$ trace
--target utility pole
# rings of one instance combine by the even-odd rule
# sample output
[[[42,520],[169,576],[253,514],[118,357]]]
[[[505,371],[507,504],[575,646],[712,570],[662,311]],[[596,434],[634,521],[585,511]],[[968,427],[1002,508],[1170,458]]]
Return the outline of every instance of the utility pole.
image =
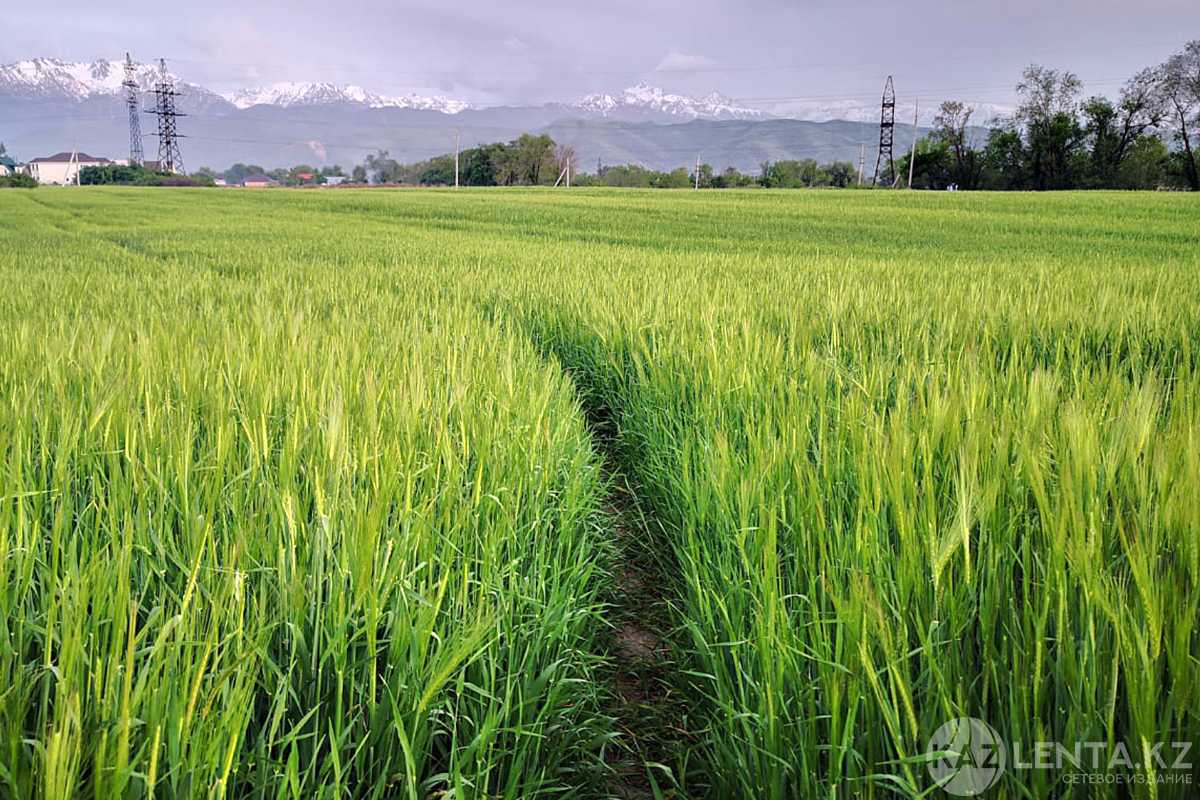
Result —
[[[696,159],[695,176],[695,190],[699,191],[700,185],[700,155],[698,154]]]
[[[918,106],[919,100],[914,100],[913,143],[910,158],[908,181],[908,189],[912,189],[917,142],[918,120]]]
[[[181,136],[176,129],[176,118],[185,114],[175,111],[175,98],[179,95],[174,86],[173,80],[167,71],[165,59],[160,59],[159,78],[154,90],[156,98],[155,109],[147,112],[156,115],[158,119],[159,157],[158,170],[173,173],[183,173],[184,167],[178,141]]]
[[[860,156],[858,170],[858,185],[862,186],[864,177],[865,161],[865,141],[860,144]]]
[[[459,129],[455,129],[455,189],[459,188],[460,183],[459,178],[460,137],[461,133]]]
[[[567,188],[570,188],[571,170],[571,166],[573,158],[573,150],[568,147],[560,147],[556,159],[562,166],[560,173],[554,185],[556,188],[561,185]]]
[[[873,185],[877,185],[880,177],[880,168],[886,159],[888,167],[894,179],[896,179],[893,150],[893,146],[895,119],[895,96],[893,78],[890,74],[886,82],[882,98],[879,148],[873,181]]]
[[[140,88],[137,80],[136,69],[129,53],[127,51],[124,69],[125,79],[122,85],[125,88],[129,122],[129,162],[131,166],[140,166],[144,160],[140,124],[139,92]]]

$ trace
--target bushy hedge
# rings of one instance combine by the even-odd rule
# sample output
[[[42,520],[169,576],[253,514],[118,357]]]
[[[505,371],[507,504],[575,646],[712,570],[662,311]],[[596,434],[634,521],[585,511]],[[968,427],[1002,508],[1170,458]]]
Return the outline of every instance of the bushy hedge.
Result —
[[[39,184],[30,176],[23,173],[14,173],[12,174],[0,176],[0,188],[34,188]]]
[[[80,172],[79,181],[80,185],[126,185],[149,186],[193,186],[210,185],[184,175],[156,172],[139,165],[125,165],[111,164],[109,165],[84,167]]]

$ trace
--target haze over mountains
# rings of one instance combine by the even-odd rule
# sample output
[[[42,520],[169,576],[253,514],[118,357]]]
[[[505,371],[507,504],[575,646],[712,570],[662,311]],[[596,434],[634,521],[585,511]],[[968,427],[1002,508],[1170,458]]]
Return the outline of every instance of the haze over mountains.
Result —
[[[715,93],[696,98],[640,84],[619,92],[590,94],[573,103],[478,107],[447,96],[383,95],[360,86],[320,82],[289,82],[220,93],[173,75],[180,93],[178,108],[189,116],[180,121],[185,163],[190,170],[205,165],[221,169],[237,161],[272,167],[300,163],[353,165],[373,150],[384,149],[402,161],[416,161],[453,150],[455,130],[461,133],[462,146],[511,139],[525,132],[545,132],[576,149],[582,167],[591,171],[596,163],[634,163],[661,170],[693,164],[697,156],[719,169],[730,166],[753,171],[764,159],[809,158],[858,162],[861,143],[867,143],[868,170],[873,166],[879,111],[869,103],[821,100],[806,103],[783,118]],[[0,66],[0,139],[17,158],[26,159],[75,148],[118,159],[128,152],[127,116],[122,87],[124,62],[109,59],[86,63],[37,58]],[[144,108],[152,104],[151,90],[158,77],[157,65],[138,64],[136,71]],[[897,152],[911,144],[912,124],[897,125]],[[897,108],[897,122],[911,121],[912,105]],[[977,112],[980,122],[1005,110],[994,106]],[[146,116],[142,128],[147,135],[154,131],[154,118]],[[149,158],[157,144],[149,134],[144,145]],[[932,116],[932,106],[921,115],[925,125]]]

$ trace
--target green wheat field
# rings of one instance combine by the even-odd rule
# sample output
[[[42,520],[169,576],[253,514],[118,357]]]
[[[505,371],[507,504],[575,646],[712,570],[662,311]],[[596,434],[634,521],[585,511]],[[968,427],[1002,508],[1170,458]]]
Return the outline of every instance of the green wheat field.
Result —
[[[747,798],[945,797],[928,770],[930,734],[955,717],[983,719],[1009,744],[1097,742],[1129,752],[1115,785],[1071,782],[1068,769],[1018,769],[1012,760],[986,797],[1194,797],[1200,782],[1155,743],[1194,742],[1188,763],[1200,763],[1200,204],[1191,195],[822,192],[80,190],[0,193],[0,798],[541,798],[616,796]],[[625,592],[610,500],[617,480],[635,492],[662,612],[664,724],[630,732],[615,709],[613,609]],[[659,739],[638,777],[613,779],[639,736]]]

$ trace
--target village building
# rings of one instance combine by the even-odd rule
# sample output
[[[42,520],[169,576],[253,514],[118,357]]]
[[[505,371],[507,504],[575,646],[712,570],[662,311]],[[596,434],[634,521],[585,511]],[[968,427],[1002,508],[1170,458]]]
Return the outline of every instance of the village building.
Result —
[[[102,166],[112,164],[111,160],[99,157],[94,157],[82,152],[61,152],[51,156],[32,159],[26,166],[27,173],[41,184],[64,185],[76,183],[80,170],[89,166]]]

